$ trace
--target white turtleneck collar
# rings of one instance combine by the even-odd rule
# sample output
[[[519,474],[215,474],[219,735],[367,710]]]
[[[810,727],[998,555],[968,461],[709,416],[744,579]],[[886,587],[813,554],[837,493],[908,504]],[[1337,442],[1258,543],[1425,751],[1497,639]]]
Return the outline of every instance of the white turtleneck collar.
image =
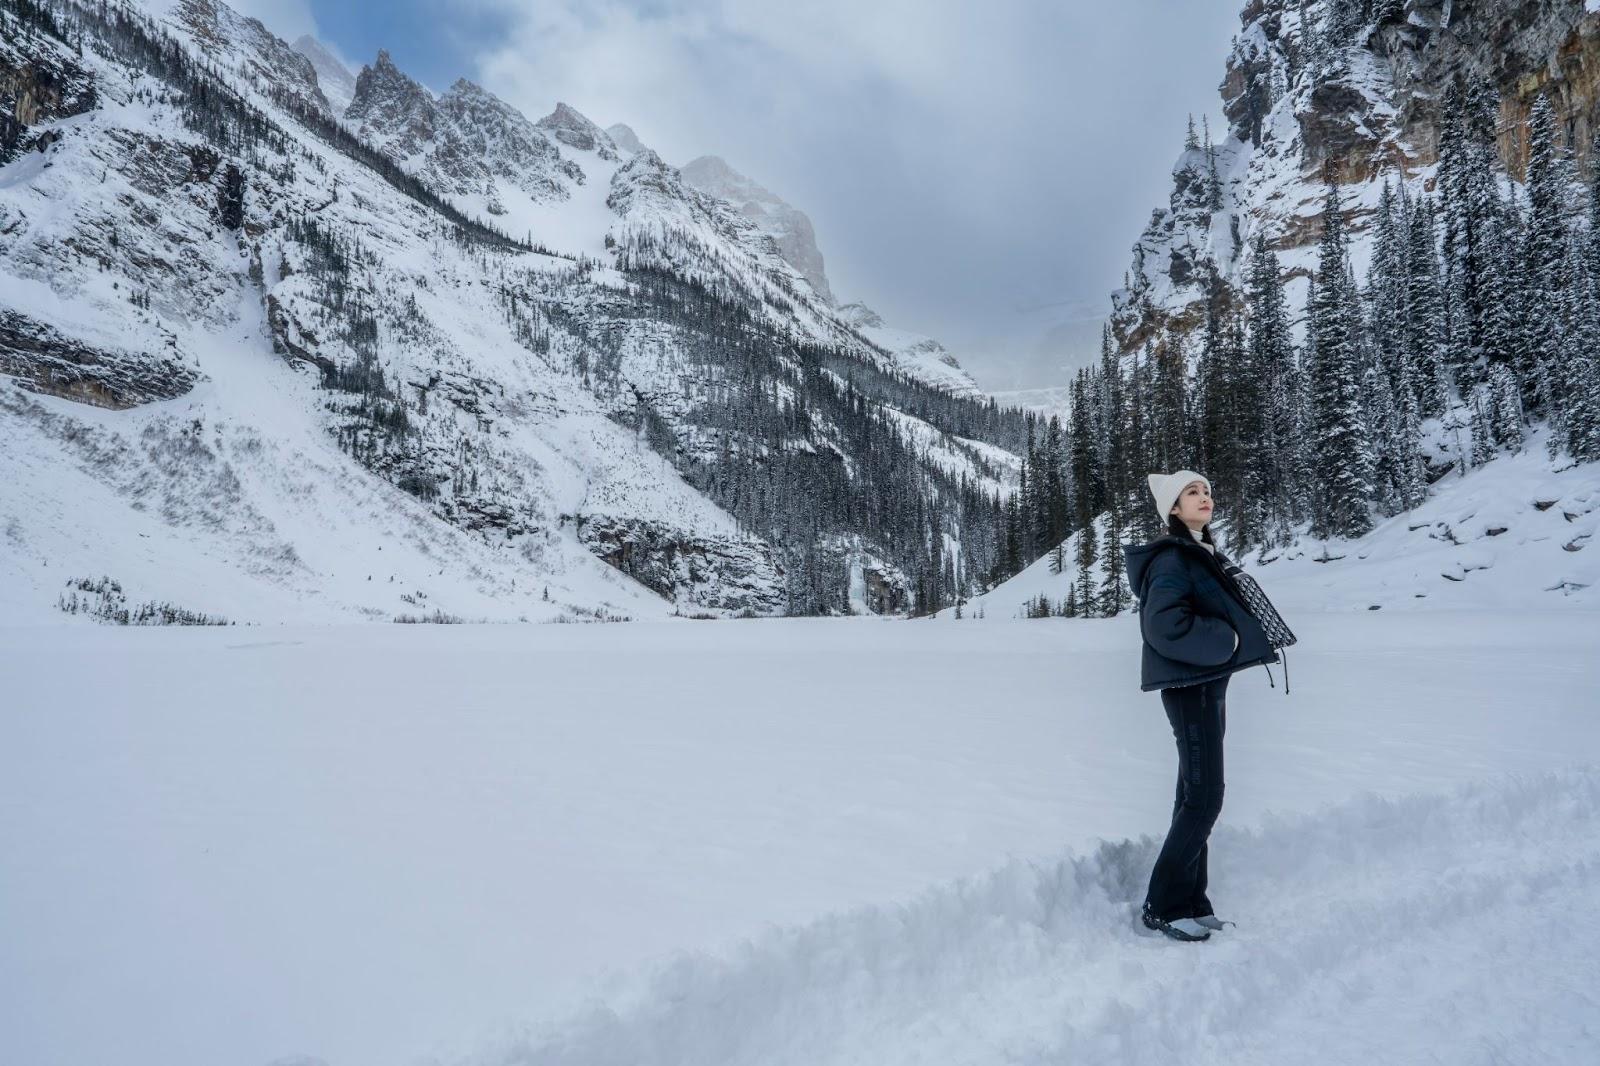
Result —
[[[1191,528],[1189,530],[1194,538],[1200,545],[1213,554],[1215,554],[1214,546],[1206,542],[1203,538],[1202,531]]]

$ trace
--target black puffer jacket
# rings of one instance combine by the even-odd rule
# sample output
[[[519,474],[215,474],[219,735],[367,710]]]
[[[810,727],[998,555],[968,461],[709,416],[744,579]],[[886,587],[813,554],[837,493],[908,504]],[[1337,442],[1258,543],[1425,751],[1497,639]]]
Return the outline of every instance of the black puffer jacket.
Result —
[[[1250,614],[1234,581],[1225,572],[1222,561],[1191,538],[1165,535],[1145,545],[1125,547],[1126,572],[1132,589],[1138,597],[1143,642],[1141,689],[1145,691],[1203,683],[1253,666],[1277,663],[1280,659],[1259,622]]]

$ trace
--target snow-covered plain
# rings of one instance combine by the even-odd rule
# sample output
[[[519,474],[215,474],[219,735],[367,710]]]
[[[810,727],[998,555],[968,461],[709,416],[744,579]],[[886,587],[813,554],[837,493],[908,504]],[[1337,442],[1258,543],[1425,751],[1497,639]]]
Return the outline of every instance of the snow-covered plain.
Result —
[[[248,1064],[958,1063],[1289,1063],[1468,1063],[1582,1063],[1600,1037],[1600,924],[1585,920],[1600,873],[1600,614],[1567,610],[1297,613],[1292,694],[1249,671],[1230,687],[1227,800],[1211,847],[1212,899],[1239,926],[1196,946],[1141,936],[1132,915],[1170,813],[1176,756],[1156,695],[1138,693],[1135,621],[784,620],[583,625],[235,627],[225,629],[15,628],[0,631],[0,1062],[30,1066]]]

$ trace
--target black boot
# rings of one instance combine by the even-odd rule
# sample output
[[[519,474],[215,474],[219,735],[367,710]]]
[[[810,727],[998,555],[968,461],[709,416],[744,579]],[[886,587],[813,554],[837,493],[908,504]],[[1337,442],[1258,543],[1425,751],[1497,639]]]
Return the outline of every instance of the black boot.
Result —
[[[1209,939],[1211,931],[1192,918],[1180,918],[1169,921],[1158,918],[1146,904],[1142,911],[1142,922],[1146,928],[1159,931],[1173,939],[1186,942],[1197,942]]]

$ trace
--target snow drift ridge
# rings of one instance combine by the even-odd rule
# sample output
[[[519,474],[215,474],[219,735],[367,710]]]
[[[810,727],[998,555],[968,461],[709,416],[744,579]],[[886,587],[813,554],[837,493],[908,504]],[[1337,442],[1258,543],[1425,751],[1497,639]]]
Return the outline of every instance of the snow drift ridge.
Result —
[[[721,957],[681,953],[634,982],[631,990],[555,1024],[503,1036],[469,1060],[475,1066],[852,1062],[1039,1063],[1286,1062],[1316,1046],[1319,1063],[1578,1061],[1578,1048],[1594,1046],[1595,984],[1600,926],[1568,920],[1600,872],[1600,767],[1574,766],[1561,771],[1477,781],[1449,793],[1384,798],[1370,792],[1310,815],[1266,818],[1258,831],[1219,825],[1211,840],[1212,899],[1241,924],[1195,947],[1139,936],[1132,918],[1160,838],[1105,842],[1091,855],[1069,854],[1051,866],[1017,860],[980,877],[931,888],[908,903],[867,907],[794,928],[775,929]]]

